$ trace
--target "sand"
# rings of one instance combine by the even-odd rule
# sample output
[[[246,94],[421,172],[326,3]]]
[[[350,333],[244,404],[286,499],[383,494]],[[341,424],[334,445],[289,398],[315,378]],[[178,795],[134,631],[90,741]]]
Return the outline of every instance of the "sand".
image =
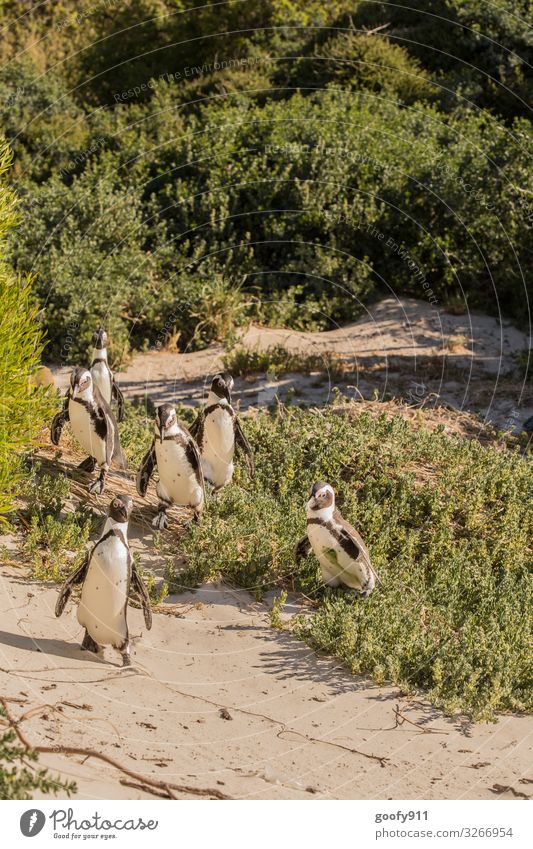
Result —
[[[327,331],[314,333],[251,326],[240,333],[239,344],[249,350],[265,350],[280,344],[293,353],[324,357],[324,368],[310,374],[259,374],[236,380],[234,398],[240,409],[271,404],[277,396],[284,401],[290,397],[294,403],[321,405],[331,401],[336,387],[349,398],[389,400],[394,397],[429,408],[445,404],[456,410],[474,412],[485,422],[518,432],[523,421],[533,414],[533,388],[520,375],[512,354],[532,346],[526,334],[506,322],[481,314],[452,315],[421,300],[387,298],[373,305],[359,321]],[[156,350],[134,355],[129,366],[116,376],[126,397],[149,395],[156,403],[175,402],[196,406],[201,403],[210,376],[223,369],[223,347],[216,345],[199,352],[177,353]],[[51,365],[58,386],[63,389],[68,385],[70,368]],[[328,373],[328,355],[339,362],[345,372],[340,378]]]

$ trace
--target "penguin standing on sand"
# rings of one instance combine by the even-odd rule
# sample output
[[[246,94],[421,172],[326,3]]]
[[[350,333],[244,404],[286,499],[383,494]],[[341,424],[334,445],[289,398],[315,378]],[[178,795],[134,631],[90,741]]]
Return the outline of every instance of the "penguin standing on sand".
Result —
[[[323,578],[326,585],[332,587],[344,586],[356,591],[363,598],[368,597],[375,587],[375,573],[372,567],[369,553],[360,536],[353,526],[344,520],[335,506],[335,494],[333,489],[328,483],[318,482],[313,485],[306,507],[307,523],[307,533],[295,546],[295,559],[297,563],[312,550],[319,561]]]
[[[205,496],[201,459],[197,445],[185,425],[177,419],[175,408],[168,403],[157,407],[155,423],[155,436],[150,448],[143,458],[137,477],[137,490],[141,497],[145,497],[150,479],[156,467],[159,475],[156,491],[160,501],[157,514],[152,523],[155,528],[162,529],[168,527],[167,509],[173,504],[194,508],[195,521],[199,519],[204,506]]]
[[[81,648],[96,653],[102,645],[111,645],[122,653],[123,666],[131,665],[129,634],[127,620],[127,605],[131,590],[137,593],[142,605],[146,627],[151,630],[152,618],[148,593],[134,563],[128,544],[128,523],[133,504],[132,499],[124,495],[117,495],[112,500],[102,534],[82,564],[67,580],[60,591],[55,608],[55,616],[60,617],[75,585],[82,584],[81,596],[77,612],[78,622],[86,629]]]
[[[94,385],[98,388],[102,396],[110,407],[113,399],[117,405],[117,419],[120,424],[124,419],[124,397],[115,380],[113,373],[108,364],[107,346],[108,340],[107,333],[100,327],[93,335],[93,345],[94,345],[90,370]]]
[[[216,375],[213,379],[205,408],[200,413],[191,428],[191,434],[196,440],[201,454],[204,477],[213,487],[215,492],[227,485],[232,479],[234,468],[234,457],[236,449],[241,449],[245,456],[250,477],[254,476],[254,462],[251,448],[245,436],[236,413],[231,404],[231,392],[234,382],[232,376],[226,373]]]
[[[128,467],[120,443],[117,423],[109,406],[93,382],[90,372],[78,366],[71,374],[70,387],[66,395],[63,409],[54,417],[51,427],[51,440],[54,445],[58,445],[65,422],[70,421],[74,436],[90,456],[78,466],[84,471],[92,472],[97,464],[101,470],[98,479],[89,485],[88,489],[90,493],[102,494],[105,486],[105,478],[113,459],[121,469]]]

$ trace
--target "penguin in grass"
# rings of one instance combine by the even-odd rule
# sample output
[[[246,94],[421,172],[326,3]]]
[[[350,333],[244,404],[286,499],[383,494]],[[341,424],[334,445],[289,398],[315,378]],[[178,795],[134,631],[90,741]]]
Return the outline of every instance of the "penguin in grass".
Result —
[[[81,595],[76,616],[80,625],[86,629],[81,645],[82,649],[97,653],[102,645],[111,645],[122,653],[123,666],[131,665],[129,633],[127,621],[127,608],[130,592],[136,593],[142,605],[146,627],[149,631],[152,626],[152,616],[148,592],[136,568],[128,543],[128,524],[133,505],[132,499],[124,495],[117,495],[112,500],[102,534],[82,564],[67,580],[60,591],[55,608],[55,617],[60,617],[71,594],[73,586],[82,584]]]
[[[159,479],[156,485],[156,491],[159,498],[158,513],[151,524],[158,530],[168,527],[167,509],[173,504],[193,508],[195,521],[199,519],[204,506],[205,499],[204,480],[198,447],[185,425],[178,420],[175,408],[168,403],[157,407],[154,431],[154,439],[149,450],[142,459],[137,478],[137,491],[141,497],[145,497],[150,479],[157,466]]]
[[[253,454],[236,413],[231,404],[231,393],[234,383],[232,376],[227,374],[216,374],[212,382],[206,405],[200,413],[191,428],[191,433],[199,446],[204,476],[216,492],[231,482],[234,469],[234,457],[236,450],[241,449],[244,455],[249,473],[252,479],[255,473]]]
[[[345,521],[335,506],[335,494],[333,489],[328,483],[318,482],[313,485],[306,507],[307,523],[307,533],[296,545],[294,554],[297,565],[312,550],[318,559],[325,584],[330,587],[345,586],[356,592],[360,597],[366,598],[374,589],[376,576],[372,567],[369,553],[361,537],[352,525]]]
[[[120,424],[124,419],[124,397],[115,380],[113,373],[108,364],[107,346],[108,340],[107,333],[100,327],[93,335],[93,345],[94,345],[90,370],[94,385],[98,388],[102,396],[110,407],[113,400],[117,405],[117,419]]]
[[[90,372],[86,369],[79,367],[73,370],[63,408],[53,419],[51,427],[51,440],[54,445],[58,445],[65,422],[70,421],[74,437],[90,456],[77,467],[91,473],[98,464],[100,470],[99,478],[88,486],[89,493],[101,494],[104,490],[106,475],[113,459],[120,469],[127,469],[127,463],[120,444],[117,422],[109,406],[93,382]]]

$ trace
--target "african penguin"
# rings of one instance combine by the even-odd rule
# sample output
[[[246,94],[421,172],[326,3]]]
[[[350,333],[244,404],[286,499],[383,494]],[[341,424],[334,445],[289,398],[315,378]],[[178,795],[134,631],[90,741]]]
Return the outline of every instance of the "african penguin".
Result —
[[[105,478],[112,460],[115,460],[120,468],[124,469],[128,466],[120,445],[117,422],[109,406],[93,382],[90,372],[84,368],[78,367],[73,370],[63,408],[53,419],[51,427],[51,440],[54,445],[58,445],[65,422],[70,421],[74,436],[90,456],[78,466],[85,471],[92,472],[97,464],[100,469],[99,478],[88,486],[90,493],[102,494],[105,486]]]
[[[67,580],[60,591],[55,608],[55,616],[60,617],[75,584],[82,584],[81,596],[77,612],[78,623],[86,629],[81,648],[97,653],[101,645],[111,645],[121,652],[124,666],[130,665],[130,646],[127,619],[127,608],[130,592],[135,592],[139,596],[143,609],[145,623],[148,630],[152,627],[152,617],[148,593],[135,565],[128,544],[128,523],[133,505],[132,499],[124,495],[117,495],[112,500],[102,534],[82,564]]]
[[[254,476],[254,464],[252,452],[236,413],[231,404],[231,392],[234,382],[232,376],[226,373],[216,375],[212,381],[206,405],[195,421],[190,432],[196,440],[201,454],[204,477],[213,487],[215,492],[227,485],[232,479],[234,468],[234,457],[236,449],[241,449],[245,457],[250,477]]]
[[[142,460],[137,477],[137,490],[141,496],[145,497],[150,479],[157,465],[159,479],[156,485],[156,491],[160,501],[157,514],[152,523],[155,528],[162,529],[168,527],[167,508],[173,504],[194,508],[194,519],[198,520],[203,509],[205,497],[203,476],[200,456],[197,445],[185,425],[178,420],[175,408],[168,403],[157,407],[155,423],[155,435],[151,447]]]
[[[329,587],[347,586],[365,599],[373,590],[375,585],[375,573],[372,567],[369,553],[356,529],[345,521],[335,506],[335,494],[333,489],[328,483],[318,482],[313,485],[306,507],[307,523],[307,533],[295,546],[295,558],[297,563],[312,550],[319,561],[324,582]]]
[[[116,382],[113,374],[108,364],[107,344],[108,340],[107,333],[100,327],[93,335],[93,345],[94,345],[90,370],[93,381],[98,388],[105,401],[106,401],[110,407],[113,399],[117,405],[117,419],[120,424],[124,419],[124,398]]]

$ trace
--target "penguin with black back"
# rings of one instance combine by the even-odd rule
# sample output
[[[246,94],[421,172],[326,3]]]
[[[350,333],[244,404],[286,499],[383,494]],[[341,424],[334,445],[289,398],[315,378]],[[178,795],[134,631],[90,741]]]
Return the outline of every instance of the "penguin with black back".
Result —
[[[122,393],[108,364],[108,355],[107,351],[108,339],[107,333],[104,329],[100,328],[93,335],[93,345],[94,345],[90,370],[94,385],[97,386],[104,400],[111,406],[113,400],[117,405],[117,419],[120,424],[124,419],[124,398]]]
[[[356,529],[344,519],[335,505],[335,494],[333,488],[326,482],[316,482],[312,488],[306,505],[307,533],[297,543],[294,553],[297,564],[313,550],[319,562],[324,582],[329,587],[347,587],[364,599],[371,594],[375,586],[375,575],[368,550]]]
[[[159,479],[156,485],[156,491],[159,498],[158,512],[152,523],[155,528],[160,530],[168,527],[167,509],[173,504],[192,508],[194,512],[194,519],[198,521],[204,506],[205,498],[204,479],[198,447],[186,426],[177,417],[175,408],[169,404],[164,404],[157,407],[154,429],[154,438],[149,450],[142,459],[137,478],[137,491],[141,497],[145,497],[150,479],[157,467]]]
[[[122,653],[123,666],[131,665],[129,632],[127,620],[127,607],[130,593],[136,593],[142,606],[146,627],[149,631],[152,626],[152,616],[148,592],[135,564],[129,548],[128,537],[128,524],[133,505],[132,499],[124,495],[117,495],[111,501],[107,518],[101,535],[78,569],[67,579],[60,591],[55,608],[55,616],[60,617],[75,585],[82,584],[81,595],[77,611],[78,622],[85,628],[82,649],[97,653],[102,645],[111,645]]]
[[[205,407],[198,415],[191,429],[191,434],[196,440],[200,451],[204,476],[216,492],[231,482],[234,470],[234,459],[236,451],[241,450],[244,454],[249,474],[253,478],[255,472],[253,454],[238,417],[231,403],[231,393],[234,383],[232,375],[220,373],[213,378]]]
[[[76,367],[71,374],[70,387],[66,394],[63,408],[53,419],[51,427],[51,442],[58,446],[64,425],[69,420],[75,438],[89,455],[78,467],[85,471],[92,472],[98,464],[100,470],[99,478],[88,486],[89,493],[101,494],[104,490],[106,475],[113,459],[120,469],[127,469],[127,463],[120,444],[117,422],[109,406],[93,382],[90,371],[81,367]]]

